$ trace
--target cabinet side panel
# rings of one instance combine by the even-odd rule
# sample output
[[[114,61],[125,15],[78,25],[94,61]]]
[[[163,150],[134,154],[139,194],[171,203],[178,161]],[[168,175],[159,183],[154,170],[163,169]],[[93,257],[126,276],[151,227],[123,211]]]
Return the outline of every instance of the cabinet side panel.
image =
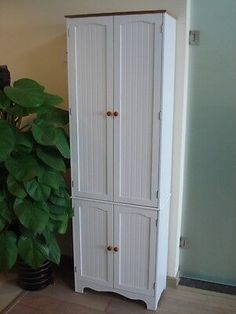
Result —
[[[160,161],[159,182],[160,190],[159,207],[160,211],[159,216],[158,240],[157,273],[157,300],[166,286],[167,265],[168,243],[168,235],[169,213],[171,190],[171,176],[172,154],[173,111],[174,99],[174,81],[175,65],[176,23],[175,19],[165,13],[164,18],[163,60],[163,67],[162,92],[162,105],[161,124]]]
[[[73,20],[70,25],[69,34],[69,50],[70,86],[69,90],[71,95],[70,100],[70,104],[72,112],[72,120],[71,135],[73,138],[73,152],[75,156],[72,162],[78,164],[74,168],[77,172],[73,174],[74,185],[73,194],[82,197],[86,197],[98,199],[113,200],[113,172],[112,168],[113,158],[113,119],[106,116],[106,111],[112,111],[113,107],[113,86],[112,82],[113,74],[113,21],[112,17],[101,17],[99,18],[93,18]]]
[[[114,17],[115,61],[115,72],[114,76],[115,82],[114,106],[119,112],[119,117],[114,119],[115,137],[115,200],[140,205],[157,206],[156,194],[158,187],[158,146],[159,138],[157,133],[159,124],[158,117],[158,111],[160,96],[160,78],[158,74],[162,71],[160,66],[161,38],[160,30],[161,22],[161,15],[147,15],[143,16],[136,16]],[[156,92],[159,96],[159,98],[155,96]]]

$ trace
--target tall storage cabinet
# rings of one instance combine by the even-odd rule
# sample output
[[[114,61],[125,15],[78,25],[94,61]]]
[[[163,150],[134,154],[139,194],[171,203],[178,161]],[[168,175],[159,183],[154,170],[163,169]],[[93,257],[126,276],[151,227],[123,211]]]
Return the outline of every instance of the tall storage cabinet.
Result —
[[[73,230],[75,274],[75,290],[82,293],[86,287],[101,291],[112,291],[133,299],[140,299],[146,302],[148,309],[156,309],[161,294],[166,286],[168,239],[168,227],[170,200],[172,141],[173,100],[174,90],[175,46],[175,19],[163,11],[106,14],[74,16],[67,17],[68,46],[68,64],[70,121],[72,184],[72,197],[74,209]]]

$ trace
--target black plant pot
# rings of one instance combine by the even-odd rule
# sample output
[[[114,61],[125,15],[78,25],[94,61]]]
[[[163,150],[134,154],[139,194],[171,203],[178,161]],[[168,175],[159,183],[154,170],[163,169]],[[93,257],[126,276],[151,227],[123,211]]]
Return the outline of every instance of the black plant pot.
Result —
[[[18,278],[18,282],[19,286],[25,290],[33,291],[42,289],[53,283],[53,274],[52,265],[50,261],[46,261],[43,265],[36,269],[34,269],[27,265],[21,261],[19,261],[17,267]]]

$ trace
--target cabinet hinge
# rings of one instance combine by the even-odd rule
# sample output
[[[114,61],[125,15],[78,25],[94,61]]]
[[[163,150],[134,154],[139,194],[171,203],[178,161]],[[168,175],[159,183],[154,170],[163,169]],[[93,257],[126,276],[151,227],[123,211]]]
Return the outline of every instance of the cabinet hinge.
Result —
[[[164,29],[164,24],[162,23],[161,25],[160,32],[163,33]]]
[[[77,267],[75,265],[74,270],[75,274],[77,271]]]
[[[162,112],[160,111],[159,110],[158,119],[161,120],[162,116]]]
[[[69,36],[70,31],[69,33],[69,27],[67,30],[67,34],[68,38]]]
[[[189,35],[189,45],[199,46],[198,45],[200,44],[200,31],[198,30],[190,30]]]
[[[71,108],[69,108],[69,113],[71,116]]]
[[[71,183],[72,189],[74,186],[74,181],[72,179]]]
[[[181,236],[180,239],[179,243],[179,247],[183,249],[188,249],[189,247],[189,242],[188,238],[187,238],[183,236]]]
[[[159,196],[159,191],[157,189],[156,196],[157,200]]]
[[[154,291],[156,287],[156,283],[154,281],[153,286]]]
[[[158,219],[156,219],[156,228],[158,225]]]

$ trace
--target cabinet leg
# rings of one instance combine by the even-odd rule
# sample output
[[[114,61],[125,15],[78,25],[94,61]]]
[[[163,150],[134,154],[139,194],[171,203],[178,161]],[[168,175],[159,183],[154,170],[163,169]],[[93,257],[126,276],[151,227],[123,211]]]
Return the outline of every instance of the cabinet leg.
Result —
[[[84,287],[77,284],[75,288],[75,291],[82,294],[84,293]]]
[[[148,310],[155,311],[157,309],[157,305],[154,299],[152,300],[146,300],[145,302]]]

